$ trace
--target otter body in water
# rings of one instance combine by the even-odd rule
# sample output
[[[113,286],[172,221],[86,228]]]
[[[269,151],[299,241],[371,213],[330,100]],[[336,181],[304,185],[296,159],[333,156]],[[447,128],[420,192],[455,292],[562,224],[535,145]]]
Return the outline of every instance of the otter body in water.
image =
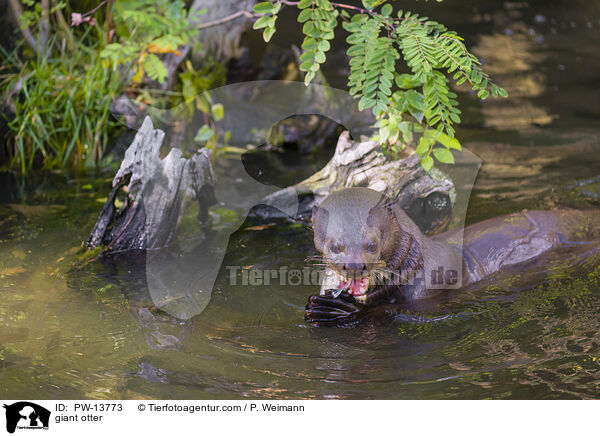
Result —
[[[336,324],[352,322],[377,307],[388,311],[404,301],[425,298],[443,289],[457,289],[476,282],[503,268],[530,260],[562,244],[579,241],[600,241],[600,213],[565,209],[523,212],[484,221],[468,227],[464,231],[454,230],[430,237],[423,235],[416,224],[396,205],[388,201],[379,192],[366,188],[350,188],[333,193],[314,209],[312,219],[315,246],[327,268],[320,295],[311,297],[306,309],[307,320],[316,324]]]

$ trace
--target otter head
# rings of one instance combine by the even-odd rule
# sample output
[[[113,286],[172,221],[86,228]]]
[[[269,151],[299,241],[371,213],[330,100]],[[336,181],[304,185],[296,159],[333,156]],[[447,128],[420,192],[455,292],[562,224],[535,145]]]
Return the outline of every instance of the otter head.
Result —
[[[320,205],[313,208],[312,220],[315,246],[320,253],[324,262],[335,275],[334,282],[338,290],[346,291],[359,299],[365,298],[368,291],[375,283],[375,273],[384,270],[390,260],[394,258],[393,254],[398,236],[399,227],[392,203],[388,202],[379,192],[366,188],[349,188],[334,193],[327,197]]]

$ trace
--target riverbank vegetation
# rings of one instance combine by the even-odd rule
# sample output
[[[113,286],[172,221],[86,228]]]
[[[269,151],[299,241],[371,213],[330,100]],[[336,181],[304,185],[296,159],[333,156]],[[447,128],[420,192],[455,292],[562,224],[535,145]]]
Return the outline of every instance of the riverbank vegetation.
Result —
[[[160,57],[166,54],[179,55],[178,46],[192,43],[196,31],[193,20],[189,19],[185,3],[181,1],[151,0],[103,1],[85,13],[76,12],[75,7],[84,7],[86,2],[42,2],[10,0],[21,29],[21,37],[15,49],[0,51],[3,66],[0,79],[8,114],[10,135],[5,145],[8,159],[5,165],[24,172],[34,168],[91,168],[105,163],[110,140],[122,125],[111,115],[111,103],[123,93],[143,104],[157,106],[176,103],[186,95],[194,95],[223,83],[224,70],[214,66],[208,71],[196,71],[191,64],[183,65],[173,90],[164,90],[161,86],[167,78],[167,71]],[[35,37],[31,29],[40,29]]]
[[[196,140],[214,147],[219,139],[212,121],[223,116],[222,107],[211,103],[207,90],[225,84],[226,67],[208,58],[199,66],[188,61],[175,63],[175,71],[169,71],[165,60],[170,56],[186,57],[188,53],[202,50],[202,41],[197,38],[199,16],[207,10],[192,10],[185,1],[147,0],[105,0],[100,2],[45,0],[10,0],[11,10],[19,27],[20,37],[15,50],[1,50],[0,89],[3,95],[10,133],[4,146],[8,160],[3,165],[24,172],[34,168],[90,168],[106,165],[110,160],[106,153],[120,125],[111,114],[111,103],[123,94],[146,106],[162,107],[180,105],[205,113],[206,125],[197,132]],[[350,70],[347,86],[361,110],[371,110],[377,119],[377,138],[388,151],[395,153],[408,147],[419,155],[426,171],[438,162],[453,163],[452,149],[461,149],[455,135],[455,125],[461,122],[456,93],[451,90],[451,80],[457,86],[465,84],[481,99],[508,95],[484,71],[478,58],[469,52],[461,37],[438,22],[395,7],[394,2],[383,0],[362,0],[362,7],[325,0],[272,0],[255,4],[253,13],[241,10],[210,25],[223,25],[244,15],[254,18],[254,29],[260,29],[267,44],[276,32],[278,14],[284,8],[297,8],[297,20],[303,25],[299,66],[306,84],[310,83],[327,59],[332,40],[341,27],[347,34],[347,54]]]

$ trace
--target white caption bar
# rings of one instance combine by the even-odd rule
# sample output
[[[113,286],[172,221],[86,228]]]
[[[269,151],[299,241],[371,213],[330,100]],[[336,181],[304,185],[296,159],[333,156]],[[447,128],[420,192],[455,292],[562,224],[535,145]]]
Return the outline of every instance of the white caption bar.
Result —
[[[366,436],[377,434],[422,435],[435,434],[465,435],[582,434],[596,429],[595,417],[600,403],[591,401],[325,401],[265,401],[259,400],[237,401],[183,401],[179,400],[167,401],[148,400],[142,401],[88,401],[0,400],[4,407],[0,422],[0,434],[14,434],[19,436],[40,435],[34,430],[43,430],[42,435],[111,435],[136,433],[140,435],[203,434],[217,430],[218,434],[259,435],[279,434],[308,436],[325,434],[346,435],[360,434]]]

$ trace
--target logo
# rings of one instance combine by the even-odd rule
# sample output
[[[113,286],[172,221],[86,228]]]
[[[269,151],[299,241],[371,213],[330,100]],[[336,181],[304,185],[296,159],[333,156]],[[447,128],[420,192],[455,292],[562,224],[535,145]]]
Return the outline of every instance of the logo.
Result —
[[[16,429],[48,429],[49,421],[51,412],[43,407],[31,402],[21,401],[23,402],[17,402],[10,405],[2,405],[6,410],[6,428],[9,433],[14,433]]]

